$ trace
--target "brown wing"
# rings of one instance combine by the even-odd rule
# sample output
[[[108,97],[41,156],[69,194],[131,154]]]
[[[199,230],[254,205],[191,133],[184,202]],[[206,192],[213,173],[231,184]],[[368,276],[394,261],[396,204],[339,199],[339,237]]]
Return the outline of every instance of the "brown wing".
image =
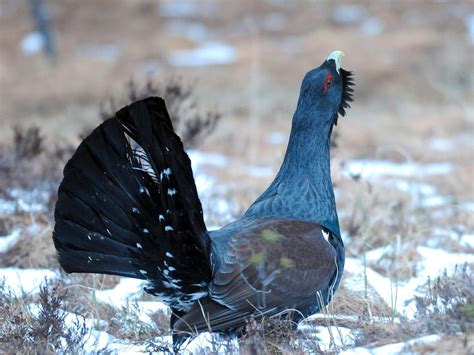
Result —
[[[208,329],[210,324],[212,331],[222,331],[237,328],[245,324],[245,319],[253,314],[271,315],[290,308],[302,309],[313,303],[317,303],[317,292],[327,288],[336,271],[336,251],[324,236],[321,226],[311,223],[298,221],[266,218],[231,237],[229,244],[222,262],[210,286],[210,298],[204,300],[175,324],[175,329],[189,330],[189,324],[193,329],[202,330]],[[203,319],[203,311],[207,319]]]

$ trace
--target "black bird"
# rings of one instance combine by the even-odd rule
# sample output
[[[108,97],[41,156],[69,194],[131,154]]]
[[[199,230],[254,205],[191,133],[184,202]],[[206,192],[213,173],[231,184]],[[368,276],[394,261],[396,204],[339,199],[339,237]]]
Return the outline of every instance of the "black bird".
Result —
[[[172,309],[171,327],[174,332],[174,345],[176,349],[191,335],[208,330],[230,333],[241,332],[249,318],[270,317],[288,309],[296,309],[294,321],[317,312],[330,301],[340,281],[344,266],[344,248],[340,232],[330,171],[330,137],[339,115],[344,116],[352,97],[352,74],[339,66],[343,52],[335,51],[319,67],[308,72],[303,80],[284,161],[274,181],[240,218],[216,231],[208,231],[203,220],[203,210],[197,193],[189,159],[178,136],[174,132],[164,101],[153,97],[138,101],[122,109],[95,129],[80,145],[64,169],[64,178],[59,188],[55,214],[54,243],[59,255],[59,261],[66,272],[104,273],[147,280],[145,291],[157,296]]]

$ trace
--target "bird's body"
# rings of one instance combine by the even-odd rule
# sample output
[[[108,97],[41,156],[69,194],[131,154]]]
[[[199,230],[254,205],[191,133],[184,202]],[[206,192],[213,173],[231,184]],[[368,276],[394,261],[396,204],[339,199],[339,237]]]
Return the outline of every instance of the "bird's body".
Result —
[[[344,248],[340,233],[330,173],[329,149],[331,133],[339,113],[344,115],[352,93],[350,73],[339,68],[340,55],[335,52],[320,67],[309,72],[303,82],[285,159],[273,183],[250,207],[242,217],[218,230],[208,232],[203,221],[203,213],[194,182],[189,159],[174,131],[163,100],[158,98],[149,98],[125,107],[95,130],[83,142],[65,167],[64,178],[59,189],[55,217],[54,241],[59,254],[59,260],[66,272],[99,272],[148,280],[146,291],[157,296],[172,308],[171,328],[175,331],[174,341],[177,347],[193,333],[210,330],[229,333],[241,331],[250,317],[269,317],[290,309],[295,309],[295,321],[317,312],[329,302],[340,281],[344,265]]]

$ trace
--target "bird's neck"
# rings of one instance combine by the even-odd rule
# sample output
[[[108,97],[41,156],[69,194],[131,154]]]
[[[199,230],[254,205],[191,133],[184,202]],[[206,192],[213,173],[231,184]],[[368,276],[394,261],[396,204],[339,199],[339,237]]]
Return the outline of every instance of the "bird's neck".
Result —
[[[285,157],[279,172],[270,186],[247,211],[246,216],[262,216],[269,215],[277,217],[309,221],[320,224],[339,236],[340,234],[330,170],[330,140],[332,125],[328,125],[325,129],[321,127],[321,112],[305,110],[299,104],[294,116],[290,137]],[[299,115],[308,115],[315,116],[304,119]]]

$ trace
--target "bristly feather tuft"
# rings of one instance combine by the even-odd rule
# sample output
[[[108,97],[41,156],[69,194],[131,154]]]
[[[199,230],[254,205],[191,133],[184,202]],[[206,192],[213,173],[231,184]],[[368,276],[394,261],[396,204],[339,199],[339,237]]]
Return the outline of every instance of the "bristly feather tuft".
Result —
[[[334,125],[337,125],[337,122],[339,114],[344,117],[346,113],[346,108],[350,108],[350,104],[353,100],[353,93],[354,91],[352,87],[355,85],[352,72],[344,70],[341,67],[340,72],[343,84],[343,88],[341,97],[341,101],[334,121]]]

